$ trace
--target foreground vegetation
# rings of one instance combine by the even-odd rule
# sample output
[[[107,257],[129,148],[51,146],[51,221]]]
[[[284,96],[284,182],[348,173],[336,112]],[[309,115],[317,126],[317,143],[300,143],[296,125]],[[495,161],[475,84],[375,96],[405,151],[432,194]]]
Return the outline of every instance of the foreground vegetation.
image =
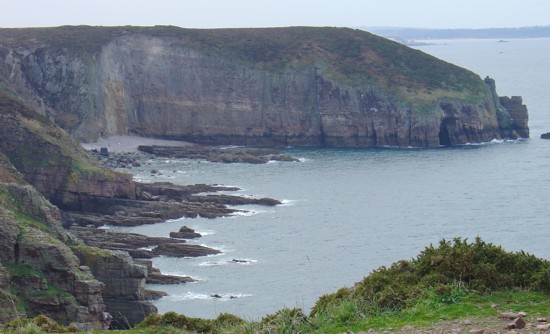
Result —
[[[471,243],[466,240],[456,239],[452,241],[441,241],[437,247],[431,246],[422,251],[415,260],[397,262],[388,267],[380,267],[353,287],[341,289],[335,293],[321,297],[308,316],[299,309],[284,309],[255,322],[246,321],[232,315],[224,314],[213,320],[190,318],[171,312],[161,315],[151,315],[135,328],[123,333],[186,333],[190,332],[219,333],[339,333],[347,331],[366,331],[371,328],[379,331],[399,329],[406,325],[421,328],[433,327],[442,321],[457,319],[482,319],[497,316],[499,311],[524,311],[533,315],[550,316],[550,262],[522,252],[510,253],[497,246],[478,239]],[[37,333],[46,332],[55,326],[41,318],[37,320],[15,322],[4,327],[5,333]],[[74,329],[56,327],[57,331]]]

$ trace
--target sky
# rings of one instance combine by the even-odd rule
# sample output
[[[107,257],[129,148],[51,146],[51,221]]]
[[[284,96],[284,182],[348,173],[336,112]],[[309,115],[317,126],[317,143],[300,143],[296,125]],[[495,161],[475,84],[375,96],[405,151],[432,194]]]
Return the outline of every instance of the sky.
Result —
[[[99,25],[103,26],[126,25],[150,26],[155,25],[172,25],[189,28],[224,28],[247,27],[301,26],[389,27],[442,28],[480,28],[503,27],[546,26],[550,25],[550,0],[332,0],[276,0],[272,1],[254,0],[92,0],[0,0],[0,27],[37,27],[67,25]]]

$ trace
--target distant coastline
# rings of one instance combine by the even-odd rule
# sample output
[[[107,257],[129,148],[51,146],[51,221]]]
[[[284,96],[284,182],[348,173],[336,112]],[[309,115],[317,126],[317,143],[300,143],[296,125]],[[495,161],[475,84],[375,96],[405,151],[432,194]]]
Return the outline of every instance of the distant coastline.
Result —
[[[417,28],[395,27],[358,27],[358,29],[365,30],[380,36],[395,40],[401,43],[409,45],[415,45],[416,41],[452,39],[512,39],[535,38],[546,38],[550,37],[550,26],[534,26],[532,27],[504,28],[468,29],[429,29]]]

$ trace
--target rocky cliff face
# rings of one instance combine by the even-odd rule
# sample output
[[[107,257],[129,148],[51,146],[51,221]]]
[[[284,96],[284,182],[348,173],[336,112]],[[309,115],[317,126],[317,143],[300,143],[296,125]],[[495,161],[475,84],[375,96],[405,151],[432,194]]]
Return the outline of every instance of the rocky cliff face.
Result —
[[[4,175],[13,173],[13,168],[9,166],[6,157],[0,153],[3,162],[0,167],[3,176],[0,181],[0,322],[8,321],[22,315],[31,317],[42,314],[64,324],[75,323],[79,329],[96,328],[107,329],[112,321],[106,310],[102,295],[104,284],[98,281],[81,267],[78,260],[67,245],[76,242],[75,238],[64,231],[59,220],[60,212],[32,187],[21,181],[11,182],[21,176],[15,174],[10,180]]]
[[[92,141],[101,136],[127,134],[182,139],[210,143],[264,145],[387,146],[412,146],[429,147],[485,141],[503,137],[516,138],[529,136],[526,122],[510,123],[511,119],[527,119],[527,111],[516,98],[519,107],[511,107],[497,97],[494,82],[484,82],[474,74],[419,52],[364,32],[347,29],[323,28],[240,29],[218,30],[188,30],[171,27],[131,28],[62,27],[48,30],[30,29],[2,29],[0,33],[3,85],[26,100],[28,104],[66,129],[78,140]],[[84,45],[79,38],[95,41]]]
[[[157,313],[157,308],[149,302],[144,301],[145,297],[145,283],[147,275],[147,267],[135,264],[127,252],[102,250],[92,247],[79,247],[73,249],[83,264],[89,267],[94,276],[106,285],[103,295],[103,299],[109,311],[110,310],[113,317],[112,328],[129,328],[140,322],[147,316],[153,313]]]
[[[156,310],[153,305],[144,301],[145,267],[136,264],[125,254],[85,246],[62,227],[60,210],[47,200],[53,201],[66,210],[82,211],[97,201],[117,198],[121,201],[134,199],[136,195],[136,185],[129,176],[100,168],[72,138],[50,122],[0,90],[0,322],[16,318],[19,314],[29,316],[44,314],[63,324],[76,323],[80,329],[109,328],[114,315],[115,325],[124,317],[132,325]]]

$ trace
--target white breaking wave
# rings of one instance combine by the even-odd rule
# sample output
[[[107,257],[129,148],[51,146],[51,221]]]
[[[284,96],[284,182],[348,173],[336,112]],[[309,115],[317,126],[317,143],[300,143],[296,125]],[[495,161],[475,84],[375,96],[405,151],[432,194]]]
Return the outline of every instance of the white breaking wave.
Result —
[[[205,261],[198,264],[198,266],[203,267],[209,267],[226,265],[227,263],[227,261],[225,260],[220,260],[216,261]]]
[[[240,259],[234,258],[236,259],[229,259],[231,260],[223,259],[215,261],[205,261],[198,264],[198,266],[205,267],[221,266],[228,265],[250,265],[254,264],[258,262],[257,260],[249,259]]]
[[[294,205],[297,201],[297,200],[284,199],[280,201],[282,202],[281,206],[290,206]]]
[[[218,293],[207,294],[201,293],[195,293],[187,291],[185,294],[175,295],[167,297],[174,301],[198,300],[213,300],[228,301],[230,300],[253,296],[252,294],[234,293],[222,293],[224,294]]]
[[[195,232],[200,234],[200,235],[204,237],[204,236],[215,235],[216,233],[215,231],[211,230],[195,230]]]
[[[242,216],[247,217],[255,215],[259,213],[261,211],[252,210],[248,210],[250,211],[238,211],[231,213],[231,216]]]

